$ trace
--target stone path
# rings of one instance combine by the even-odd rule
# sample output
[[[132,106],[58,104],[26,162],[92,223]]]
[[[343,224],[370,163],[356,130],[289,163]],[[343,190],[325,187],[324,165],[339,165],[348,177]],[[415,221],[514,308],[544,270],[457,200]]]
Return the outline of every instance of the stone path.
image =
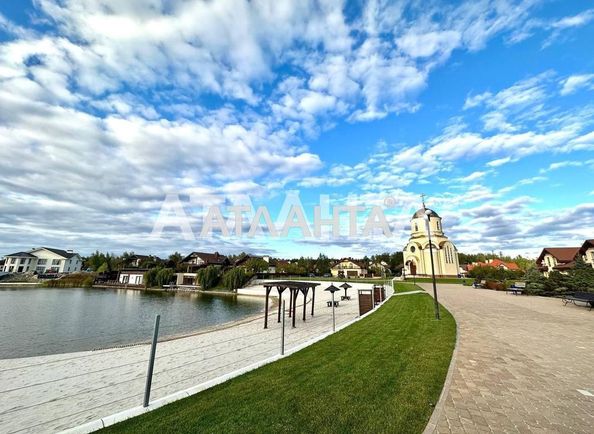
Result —
[[[559,299],[510,295],[500,292],[470,288],[459,285],[438,285],[438,295],[441,303],[455,316],[458,326],[458,348],[450,386],[434,432],[441,433],[594,433],[594,311],[571,305],[564,306]],[[431,285],[422,285],[429,293]]]
[[[19,359],[0,360],[0,433],[28,432],[33,433],[55,432],[77,426],[142,404],[149,351],[149,345]],[[269,312],[269,329],[263,330],[263,315],[233,326],[185,338],[159,343],[151,396],[152,400],[192,387],[276,355],[280,353],[280,326],[276,320],[276,308]],[[298,308],[296,328],[292,329],[287,317],[286,348],[292,348],[332,330],[332,310],[325,305],[330,295],[323,292],[324,283],[316,291],[315,317],[311,317],[309,304],[306,323],[301,322],[302,310]],[[336,310],[336,324],[341,325],[359,316],[356,289],[371,287],[365,284],[355,284],[350,293],[352,301],[342,302]],[[265,290],[260,286],[243,290],[246,295],[261,295]],[[302,295],[297,303],[302,305]]]

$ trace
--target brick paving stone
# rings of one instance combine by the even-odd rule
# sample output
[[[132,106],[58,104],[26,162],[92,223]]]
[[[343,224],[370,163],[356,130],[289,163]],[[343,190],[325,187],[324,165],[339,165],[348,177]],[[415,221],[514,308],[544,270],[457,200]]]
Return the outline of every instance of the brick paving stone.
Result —
[[[516,296],[500,292],[446,284],[438,286],[439,301],[455,316],[458,327],[458,348],[449,390],[434,432],[447,432],[439,428],[447,425],[452,433],[472,432],[515,433],[594,433],[594,397],[583,396],[577,389],[594,390],[594,346],[591,339],[594,334],[594,312],[574,305],[564,306],[559,299],[527,296]],[[427,291],[431,285],[423,285]]]

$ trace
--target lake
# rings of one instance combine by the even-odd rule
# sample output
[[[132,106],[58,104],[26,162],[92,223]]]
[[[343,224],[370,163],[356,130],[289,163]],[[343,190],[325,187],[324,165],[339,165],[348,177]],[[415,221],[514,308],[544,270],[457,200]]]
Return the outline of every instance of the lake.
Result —
[[[128,290],[33,288],[0,288],[0,359],[17,358],[97,349],[150,341],[152,337],[155,315],[161,314],[159,339],[187,334],[212,326],[238,320],[262,311],[264,301],[256,298],[198,293],[177,293]]]

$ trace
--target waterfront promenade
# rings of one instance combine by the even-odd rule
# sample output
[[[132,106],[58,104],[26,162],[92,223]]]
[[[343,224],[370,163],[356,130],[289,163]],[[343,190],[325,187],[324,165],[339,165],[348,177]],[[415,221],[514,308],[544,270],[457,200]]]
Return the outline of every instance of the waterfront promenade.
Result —
[[[594,311],[572,305],[564,306],[560,299],[531,296],[516,296],[500,292],[455,285],[438,284],[438,299],[456,318],[458,329],[458,345],[448,391],[434,430],[429,432],[442,433],[590,433],[594,431],[594,348],[592,341],[594,334]],[[420,284],[430,294],[431,284]]]
[[[4,433],[37,433],[54,432],[74,427],[142,404],[149,352],[148,344],[129,347],[19,359],[0,360],[0,425]],[[216,378],[279,354],[281,329],[276,320],[277,311],[273,307],[269,313],[269,329],[263,330],[263,314],[233,324],[192,336],[163,342],[158,345],[151,399],[158,399]],[[316,291],[315,316],[311,318],[309,307],[305,324],[301,319],[302,310],[298,309],[296,328],[292,329],[287,317],[286,330],[286,349],[292,348],[330,331],[332,327],[332,310],[325,304],[331,295],[323,291],[329,282],[323,282]],[[343,324],[358,317],[357,288],[371,288],[371,284],[355,284],[350,291],[351,301],[341,302],[336,311],[336,324]],[[260,296],[264,294],[264,287],[256,286],[239,291],[247,296]]]

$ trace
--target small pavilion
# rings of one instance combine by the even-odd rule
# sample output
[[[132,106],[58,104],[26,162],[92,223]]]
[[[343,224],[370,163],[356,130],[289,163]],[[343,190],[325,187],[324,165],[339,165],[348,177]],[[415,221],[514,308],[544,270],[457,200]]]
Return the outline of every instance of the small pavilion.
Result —
[[[292,327],[295,327],[296,307],[298,294],[303,293],[303,321],[306,321],[306,301],[309,290],[312,290],[311,316],[314,316],[315,296],[315,288],[321,284],[319,283],[311,282],[289,281],[277,281],[275,282],[267,282],[263,284],[266,291],[265,314],[264,329],[268,328],[269,295],[273,288],[277,289],[279,301],[278,310],[278,322],[281,322],[281,307],[282,303],[280,301],[283,293],[287,288],[290,292],[289,303],[289,317],[292,318]]]

